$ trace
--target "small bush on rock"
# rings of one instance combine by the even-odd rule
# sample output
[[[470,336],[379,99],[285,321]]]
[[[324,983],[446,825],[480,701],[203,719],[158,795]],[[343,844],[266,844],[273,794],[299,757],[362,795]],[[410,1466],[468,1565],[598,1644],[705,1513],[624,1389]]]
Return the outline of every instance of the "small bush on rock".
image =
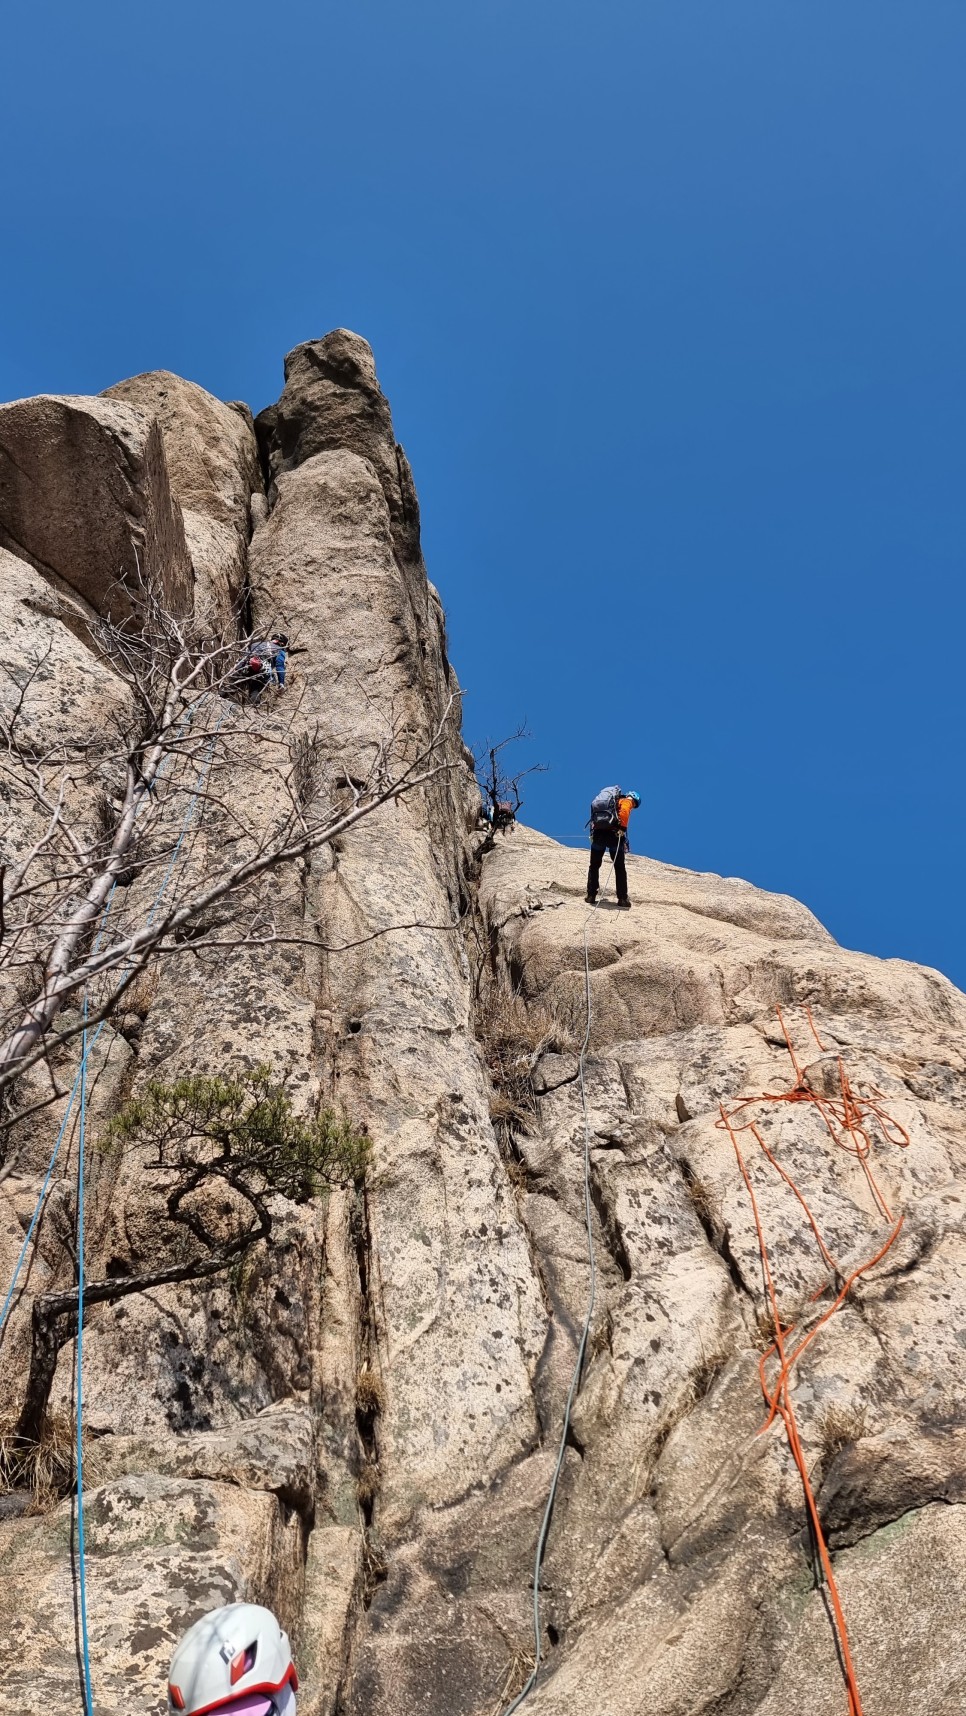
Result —
[[[237,1269],[237,1289],[243,1292],[245,1255],[260,1241],[271,1247],[275,1197],[304,1202],[329,1186],[361,1183],[371,1150],[368,1138],[342,1111],[327,1106],[311,1119],[297,1117],[284,1082],[276,1079],[268,1066],[261,1065],[230,1078],[192,1073],[170,1083],[155,1079],[123,1107],[100,1141],[103,1150],[137,1154],[153,1176],[158,1195],[157,1226],[149,1268],[138,1269],[132,1259],[112,1259],[106,1279],[85,1282],[85,1309],[179,1281],[199,1281]],[[77,1292],[75,1288],[38,1295],[33,1304],[31,1361],[23,1403],[10,1442],[10,1459],[26,1473],[32,1450],[41,1450],[48,1435],[47,1409],[60,1348],[76,1331]]]
[[[193,1183],[218,1176],[249,1197],[255,1188],[304,1202],[327,1185],[355,1183],[363,1178],[370,1151],[369,1139],[355,1128],[345,1113],[327,1106],[313,1120],[299,1120],[283,1083],[274,1080],[270,1067],[261,1065],[232,1079],[189,1074],[172,1083],[152,1080],[141,1095],[128,1103],[108,1128],[104,1141],[107,1147],[139,1146],[149,1150],[156,1166],[188,1173]]]

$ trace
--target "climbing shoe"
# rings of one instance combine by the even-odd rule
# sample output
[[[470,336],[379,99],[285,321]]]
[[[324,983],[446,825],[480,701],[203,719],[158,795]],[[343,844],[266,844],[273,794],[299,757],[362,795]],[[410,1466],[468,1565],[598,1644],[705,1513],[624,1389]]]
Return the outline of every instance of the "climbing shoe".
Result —
[[[627,897],[623,898],[619,898],[616,903],[619,909],[629,909],[631,906],[631,901]]]

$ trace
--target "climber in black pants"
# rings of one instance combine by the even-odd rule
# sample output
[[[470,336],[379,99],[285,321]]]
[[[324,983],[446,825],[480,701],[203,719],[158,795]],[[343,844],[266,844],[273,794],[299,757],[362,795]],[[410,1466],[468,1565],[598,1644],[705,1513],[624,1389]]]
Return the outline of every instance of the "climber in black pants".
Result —
[[[628,900],[628,886],[625,861],[626,836],[623,830],[601,830],[593,831],[587,887],[587,903],[593,903],[596,899],[599,887],[599,875],[605,851],[609,854],[614,864],[617,902],[622,905]]]
[[[624,853],[628,850],[627,832],[630,815],[640,804],[640,795],[636,792],[623,793],[618,786],[603,789],[592,801],[590,821],[591,835],[591,851],[586,898],[588,904],[595,904],[598,892],[601,863],[605,852],[609,853],[614,864],[617,906],[625,909],[630,906]]]

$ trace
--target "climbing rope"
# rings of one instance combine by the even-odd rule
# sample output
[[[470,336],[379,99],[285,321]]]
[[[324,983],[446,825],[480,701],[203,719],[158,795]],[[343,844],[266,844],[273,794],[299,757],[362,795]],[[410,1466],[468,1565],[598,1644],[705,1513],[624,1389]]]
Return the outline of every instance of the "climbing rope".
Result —
[[[84,1256],[86,1119],[87,1115],[87,1067],[88,1061],[87,1032],[85,1024],[81,1047],[78,1152],[76,1237],[78,1264],[76,1367],[75,1375],[76,1497],[79,1603],[79,1612],[82,1647],[82,1679],[86,1716],[93,1716],[93,1706],[87,1607],[85,1525],[83,1503],[83,1336],[85,1275]],[[85,987],[83,1008],[86,1021],[88,1001]]]
[[[48,1163],[36,1203],[15,1263],[10,1284],[0,1312],[0,1335],[9,1316],[21,1271],[30,1249],[34,1233],[45,1203],[61,1148],[81,1085],[87,1055],[83,1053]],[[211,744],[189,804],[189,815],[180,834],[156,897],[146,919],[148,923],[152,921],[178,858],[196,806],[199,792],[210,763],[218,730],[226,716],[223,710],[214,730]],[[92,953],[100,946],[117,887],[116,880],[112,885],[102,912],[97,935],[92,948]],[[172,750],[163,760],[154,781],[154,790],[163,777],[175,754]],[[88,1055],[95,1047],[108,1021],[101,1020],[86,1050]],[[183,736],[192,720],[193,712],[189,709],[181,723],[176,742]],[[151,795],[146,795],[136,809],[136,817],[140,814]],[[87,1010],[87,997],[85,989],[84,1004],[85,1015]],[[86,1029],[83,1034],[83,1043],[87,1043]]]
[[[843,1607],[821,1522],[793,1404],[790,1385],[792,1369],[819,1332],[844,1305],[854,1285],[886,1256],[899,1234],[904,1218],[895,1219],[871,1169],[874,1123],[886,1144],[907,1149],[911,1136],[876,1100],[855,1095],[841,1055],[836,1057],[840,1096],[830,1097],[810,1088],[796,1054],[780,1007],[775,1009],[796,1077],[791,1090],[745,1098],[729,1110],[720,1103],[717,1127],[728,1132],[751,1206],[774,1338],[759,1360],[760,1381],[768,1412],[761,1434],[779,1417],[803,1486],[809,1528],[828,1594],[834,1634],[846,1687],[848,1716],[864,1716]],[[754,1112],[760,1105],[807,1103],[816,1109],[834,1146],[858,1159],[878,1211],[891,1227],[887,1237],[874,1254],[844,1275],[823,1236],[803,1192],[766,1142]],[[749,1168],[739,1140],[748,1133],[801,1206],[823,1262],[837,1288],[832,1301],[809,1330],[790,1347],[787,1343],[798,1327],[798,1319],[786,1324],[782,1317],[762,1217]],[[803,1009],[819,1051],[827,1055],[808,1006]],[[826,1280],[811,1294],[807,1304],[816,1305],[831,1288]],[[769,1367],[777,1358],[778,1369],[769,1381]]]
[[[87,1606],[85,1524],[83,1506],[83,1342],[85,1271],[85,1210],[88,1071],[91,1055],[108,1021],[103,1018],[91,1036],[86,1025],[90,998],[85,984],[80,1062],[34,1209],[15,1264],[10,1284],[0,1312],[0,1334],[10,1314],[20,1275],[31,1246],[78,1096],[78,1145],[76,1231],[78,1276],[75,1378],[75,1443],[79,1616],[81,1638],[83,1690],[86,1716],[93,1716],[92,1684]],[[152,922],[165,894],[197,812],[198,802],[214,756],[218,732],[229,712],[227,708],[220,713],[188,801],[179,833],[145,921]],[[96,951],[104,936],[118,883],[114,881],[105,903],[92,951]],[[153,784],[157,784],[175,754],[172,750],[164,760]],[[179,737],[191,723],[195,710],[186,711]],[[147,794],[137,809],[137,816],[148,801]]]
[[[574,1404],[578,1391],[596,1303],[597,1275],[592,1214],[591,1167],[591,1145],[592,1135],[586,1089],[586,1060],[592,1028],[592,998],[590,976],[588,935],[599,901],[603,900],[616,873],[616,860],[611,859],[611,868],[599,897],[586,913],[583,930],[584,992],[586,1022],[579,1055],[578,1070],[583,1127],[583,1190],[585,1223],[589,1265],[589,1288],[587,1304],[566,1401],[558,1450],[535,1552],[532,1586],[534,1645],[534,1663],[525,1685],[501,1714],[511,1716],[531,1693],[538,1676],[542,1658],[542,1638],[540,1576],[555,1502],[563,1467]]]
[[[85,1532],[83,1502],[83,1335],[85,1267],[84,1221],[85,1217],[85,1160],[87,1105],[87,1070],[90,1053],[106,1023],[105,1018],[88,1046],[86,1024],[81,1042],[77,1185],[77,1262],[78,1274],[75,1384],[76,1486],[79,1607],[83,1671],[83,1686],[86,1716],[93,1716],[92,1686],[87,1608]],[[145,922],[150,923],[157,912],[194,819],[199,798],[213,759],[218,733],[228,711],[224,709],[216,722],[209,745],[186,808],[180,832]],[[85,985],[82,1016],[87,1019],[88,993]],[[114,891],[113,886],[104,913],[105,919]]]

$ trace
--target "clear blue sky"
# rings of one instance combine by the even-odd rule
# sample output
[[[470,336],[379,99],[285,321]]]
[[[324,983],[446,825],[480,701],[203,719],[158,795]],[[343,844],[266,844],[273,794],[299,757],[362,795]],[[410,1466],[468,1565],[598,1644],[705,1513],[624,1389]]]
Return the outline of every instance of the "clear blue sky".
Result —
[[[341,323],[369,338],[421,491],[427,561],[448,608],[453,656],[467,689],[467,737],[500,736],[526,717],[550,772],[533,780],[525,814],[548,833],[579,836],[591,792],[616,778],[642,792],[636,847],[678,864],[743,876],[802,897],[845,944],[937,965],[966,986],[963,775],[964,525],[966,6],[956,0],[500,0],[371,0],[69,5],[58,1],[6,9],[0,111],[4,166],[0,395],[98,390],[125,375],[164,366],[258,409],[279,394],[284,351]]]

